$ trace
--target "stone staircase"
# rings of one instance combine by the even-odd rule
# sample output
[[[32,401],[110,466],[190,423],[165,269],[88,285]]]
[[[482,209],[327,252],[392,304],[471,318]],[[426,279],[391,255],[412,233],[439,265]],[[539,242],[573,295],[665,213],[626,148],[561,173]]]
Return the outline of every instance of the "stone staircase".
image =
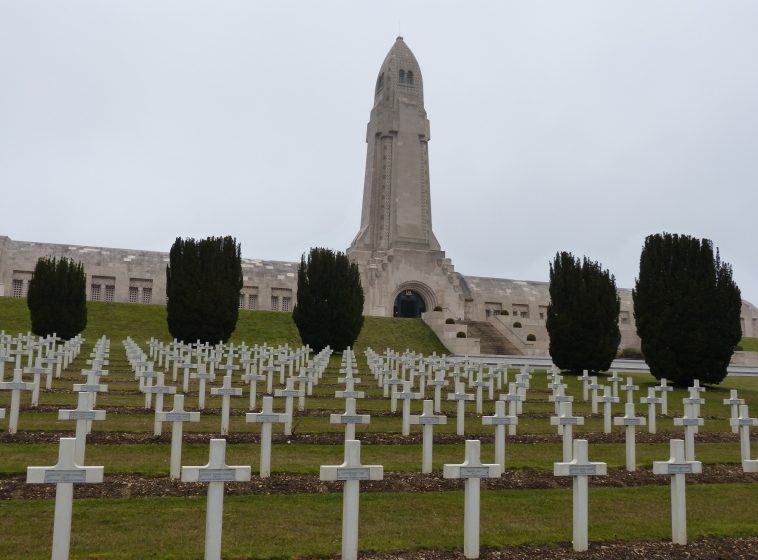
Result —
[[[478,338],[480,341],[480,354],[507,355],[521,355],[522,353],[518,348],[497,330],[494,326],[487,322],[483,321],[462,321],[468,328],[468,338]]]

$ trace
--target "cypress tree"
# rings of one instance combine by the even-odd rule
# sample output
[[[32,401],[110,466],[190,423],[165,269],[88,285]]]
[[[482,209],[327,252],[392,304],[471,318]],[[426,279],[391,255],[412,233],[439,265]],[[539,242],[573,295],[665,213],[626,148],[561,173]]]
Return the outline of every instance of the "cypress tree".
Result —
[[[712,242],[707,239],[699,239],[686,235],[664,233],[647,236],[640,258],[640,272],[633,291],[634,308],[637,332],[641,339],[643,353],[653,375],[658,379],[664,377],[681,386],[697,379],[704,383],[718,384],[725,378],[732,353],[741,336],[740,321],[741,293],[733,279],[731,266],[721,261],[718,250],[714,253]]]
[[[298,285],[297,302],[293,311],[293,317],[302,341],[318,352],[328,345],[335,351],[340,352],[353,345],[363,326],[363,309],[364,297],[357,265],[350,262],[345,254],[322,248],[312,248],[307,258],[303,254],[298,271]]]
[[[200,341],[209,343],[226,342],[234,331],[239,313],[239,294],[242,287],[241,248],[233,237],[211,237],[201,240],[177,238],[170,250],[166,289],[168,299],[167,308],[167,320],[169,331],[173,337],[186,342]]]
[[[598,263],[584,257],[581,262],[569,252],[559,252],[550,266],[550,285],[549,289],[551,301],[548,307],[546,325],[550,340],[549,350],[554,363],[562,369],[578,372],[584,369],[591,371],[606,371],[616,355],[621,336],[618,325],[620,303],[614,277]]]
[[[43,257],[37,261],[32,279],[30,282],[27,297],[27,305],[29,309],[32,325],[32,332],[39,336],[47,336],[55,333],[63,339],[67,340],[82,332],[87,324],[86,289],[86,277],[82,263],[63,258],[57,261],[51,257]]]

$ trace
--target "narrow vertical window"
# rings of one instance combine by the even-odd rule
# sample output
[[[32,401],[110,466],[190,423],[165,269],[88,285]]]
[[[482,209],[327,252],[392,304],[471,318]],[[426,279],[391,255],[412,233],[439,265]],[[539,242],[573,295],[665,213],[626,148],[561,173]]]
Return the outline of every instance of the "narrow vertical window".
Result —
[[[405,72],[404,70],[400,70],[399,73],[399,83],[404,84],[406,81],[405,76]]]
[[[274,311],[278,311],[278,296],[271,296],[271,310]]]
[[[129,303],[135,303],[137,302],[138,294],[138,288],[136,287],[130,287],[129,290],[129,294],[128,299]]]
[[[413,73],[412,71],[408,71],[406,75],[406,83],[412,85],[413,85],[414,81]]]

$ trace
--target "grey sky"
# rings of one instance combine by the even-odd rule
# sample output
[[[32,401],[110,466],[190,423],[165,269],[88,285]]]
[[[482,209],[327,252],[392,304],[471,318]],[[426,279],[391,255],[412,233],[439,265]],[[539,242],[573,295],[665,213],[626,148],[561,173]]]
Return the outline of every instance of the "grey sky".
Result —
[[[645,235],[663,230],[711,238],[732,265],[744,297],[758,304],[758,261],[755,243],[758,196],[758,3],[751,1],[583,1],[547,2],[343,1],[74,1],[0,0],[0,188],[3,210],[0,232],[14,239],[167,251],[176,236],[235,235],[247,257],[294,261],[312,245],[344,250],[358,231],[365,162],[365,134],[377,70],[399,31],[415,54],[423,71],[426,107],[431,124],[430,162],[434,231],[457,270],[467,275],[548,280],[548,262],[558,249],[589,256],[614,272],[620,287],[632,287]]]

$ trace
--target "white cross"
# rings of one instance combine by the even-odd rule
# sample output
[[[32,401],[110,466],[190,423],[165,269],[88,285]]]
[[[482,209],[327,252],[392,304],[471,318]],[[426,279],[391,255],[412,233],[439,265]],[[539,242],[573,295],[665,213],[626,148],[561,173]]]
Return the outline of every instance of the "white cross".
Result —
[[[412,381],[405,381],[403,384],[403,391],[396,394],[396,398],[403,401],[402,410],[402,435],[406,436],[410,434],[410,410],[411,400],[421,399],[422,395],[419,393],[414,393],[412,390]]]
[[[440,369],[436,371],[435,378],[427,383],[434,387],[434,411],[440,414],[441,410],[441,391],[442,387],[447,386],[448,382],[445,378],[445,369]]]
[[[597,382],[597,377],[592,376],[588,387],[591,392],[591,410],[592,414],[598,414],[598,406],[599,390],[604,386]]]
[[[290,377],[298,384],[298,390],[300,391],[300,395],[298,397],[298,411],[305,411],[305,405],[306,391],[308,386],[310,382],[310,377],[306,373],[304,368],[300,366],[299,373],[297,376],[294,375]],[[360,397],[353,397],[356,398],[362,398],[362,394]],[[357,394],[362,392],[356,392]]]
[[[345,441],[357,439],[355,437],[355,428],[356,424],[370,424],[370,415],[358,415],[356,412],[356,400],[350,397],[346,399],[346,410],[344,414],[330,414],[330,424],[341,424],[345,425]]]
[[[562,409],[562,403],[572,403],[575,397],[566,395],[565,392],[566,384],[560,383],[554,383],[553,394],[548,396],[548,400],[554,403],[554,410],[555,416],[559,416]],[[563,425],[558,424],[558,435],[563,435]]]
[[[505,432],[505,425],[518,424],[518,418],[512,415],[510,416],[505,414],[505,402],[499,400],[495,402],[496,411],[494,415],[481,417],[483,425],[495,425],[495,461],[500,465],[502,470],[505,471],[505,447],[506,443]]]
[[[515,383],[508,383],[509,391],[506,395],[500,394],[499,400],[508,402],[508,416],[518,416],[518,406],[523,399],[518,390]],[[509,435],[516,435],[516,424],[509,424]]]
[[[637,426],[645,425],[645,417],[635,417],[634,403],[625,403],[625,416],[614,418],[614,424],[620,426],[626,426],[626,470],[631,472],[636,470],[636,450],[635,431]]]
[[[432,472],[432,457],[433,435],[433,429],[434,425],[447,424],[447,417],[443,415],[434,415],[433,400],[423,400],[423,413],[420,415],[410,415],[410,423],[413,425],[419,425],[423,426],[422,445],[422,473],[428,474]]]
[[[607,464],[603,462],[588,462],[588,447],[587,440],[574,440],[573,461],[554,464],[554,476],[573,476],[573,549],[580,552],[588,550],[588,476],[603,476],[607,474]]]
[[[577,378],[582,381],[582,400],[586,403],[589,399],[589,386],[590,378],[588,370],[584,369],[582,375]]]
[[[78,392],[78,399],[77,408],[73,410],[67,410],[63,409],[58,411],[58,420],[76,420],[75,438],[76,444],[76,452],[75,459],[77,464],[84,465],[85,455],[86,437],[90,423],[94,420],[100,421],[105,420],[106,414],[106,410],[93,410],[91,403],[91,393],[83,392]]]
[[[235,388],[231,387],[232,379],[231,375],[226,375],[223,379],[223,385],[219,388],[211,388],[211,395],[216,396],[222,396],[221,435],[227,435],[229,431],[230,397],[233,396],[242,396],[242,388]]]
[[[257,381],[263,381],[267,378],[263,375],[257,375],[254,370],[249,373],[247,373],[242,376],[242,381],[248,383],[249,383],[250,394],[249,395],[249,410],[255,410],[257,398]],[[251,362],[255,362],[255,360],[251,360]]]
[[[666,378],[661,378],[659,385],[655,386],[656,391],[660,392],[662,401],[661,404],[661,413],[664,417],[668,415],[667,401],[668,397],[668,392],[674,391],[673,387],[669,386],[667,382]]]
[[[273,374],[279,370],[278,366],[275,366],[273,362],[273,357],[270,357],[268,365],[260,369],[266,374],[266,394],[273,394]]]
[[[34,391],[34,383],[26,382],[22,381],[23,370],[15,367],[12,381],[8,382],[0,382],[0,390],[11,390],[10,417],[9,415],[8,431],[11,435],[17,433],[21,391]]]
[[[619,398],[609,395],[609,389],[606,385],[604,388],[604,396],[597,398],[598,401],[603,403],[604,414],[604,433],[611,433],[612,429],[612,420],[611,416],[612,412],[612,404],[619,403]]]
[[[99,381],[98,376],[108,374],[108,372],[97,369],[90,370],[82,370],[83,375],[86,371],[87,378],[85,383],[81,384],[74,384],[73,387],[74,392],[86,392],[91,394],[90,406],[94,408],[96,406],[97,396],[99,392],[108,392],[108,385],[100,384]],[[91,430],[91,422],[88,422],[87,429],[88,434]]]
[[[674,425],[684,427],[685,437],[685,456],[688,461],[695,461],[694,440],[694,434],[698,432],[698,427],[704,425],[704,420],[698,417],[693,414],[692,405],[685,403],[683,417],[674,418]],[[687,399],[683,399],[685,402]]]
[[[517,391],[517,394],[522,398],[518,401],[516,401],[516,414],[521,414],[523,411],[523,404],[526,400],[527,390],[529,387],[529,381],[532,376],[528,373],[521,373],[516,376],[516,382],[513,384]],[[513,433],[515,434],[515,430]],[[509,386],[510,389],[510,383]]]
[[[344,481],[343,498],[342,543],[342,551],[341,556],[342,560],[357,560],[358,554],[359,487],[360,480],[383,480],[383,467],[379,465],[362,465],[360,459],[360,441],[356,440],[345,441],[344,461],[341,465],[327,466],[320,466],[320,481]]]
[[[291,420],[291,415],[273,412],[273,397],[265,395],[262,399],[262,409],[260,413],[246,413],[246,422],[262,423],[260,441],[261,445],[259,475],[262,479],[270,476],[271,453],[272,425],[275,423],[281,423],[285,424]]]
[[[464,504],[464,554],[466,558],[479,558],[479,553],[480,501],[480,478],[497,478],[501,476],[502,469],[500,464],[483,464],[480,459],[480,440],[465,440],[465,461],[461,464],[445,464],[443,468],[443,479],[465,479]]]
[[[448,400],[457,401],[456,430],[457,435],[463,436],[465,431],[465,401],[469,401],[474,399],[474,395],[468,394],[465,393],[465,388],[462,382],[455,382],[456,389],[455,393],[448,393]]]
[[[275,396],[281,397],[285,397],[285,412],[289,417],[289,421],[284,423],[284,435],[292,435],[293,398],[299,397],[305,393],[302,389],[295,389],[294,385],[295,381],[294,378],[288,378],[285,389],[279,389],[275,390]]]
[[[738,418],[739,412],[739,406],[745,404],[745,400],[738,397],[737,390],[732,389],[730,392],[730,398],[722,400],[723,404],[730,406],[731,419],[735,419]],[[738,433],[738,425],[731,424],[731,429],[733,433]]]
[[[209,463],[203,466],[182,466],[181,481],[186,482],[208,482],[208,488],[206,514],[205,560],[221,560],[222,523],[223,513],[224,482],[243,482],[251,480],[251,466],[228,466],[225,462],[225,439],[211,439],[210,446]]]
[[[339,378],[337,382],[346,384],[345,390],[335,392],[335,398],[348,398],[359,399],[365,397],[365,393],[363,391],[359,391],[355,390],[355,384],[360,383],[361,379],[350,377],[344,378]]]
[[[679,439],[672,439],[670,443],[671,455],[669,461],[654,461],[653,466],[653,474],[671,475],[671,507],[672,529],[672,541],[676,544],[685,545],[687,541],[686,514],[686,498],[685,475],[702,473],[702,465],[699,461],[685,460],[685,442]]]
[[[584,418],[572,415],[572,402],[563,402],[560,415],[550,417],[551,425],[563,426],[563,461],[568,462],[572,460],[573,454],[573,427],[577,425],[584,425]]]
[[[0,382],[4,382],[5,367],[5,363],[12,363],[16,361],[12,356],[8,355],[0,355]]]
[[[655,406],[662,403],[663,399],[654,395],[656,391],[655,387],[648,387],[648,397],[640,397],[640,404],[648,404],[648,432],[652,434],[656,434],[656,417]]]
[[[197,369],[197,364],[191,362],[191,358],[188,356],[186,361],[184,361],[181,363],[175,363],[176,366],[183,369],[182,392],[185,394],[189,392],[190,370],[194,368]],[[176,381],[176,378],[173,379]]]
[[[750,418],[748,410],[748,406],[743,404],[739,406],[739,414],[738,418],[730,420],[731,426],[737,428],[739,432],[740,442],[741,458],[742,462],[750,460],[750,428],[753,427],[758,426],[758,418]]]
[[[175,394],[173,400],[173,410],[169,411],[156,412],[156,421],[172,423],[171,449],[170,466],[170,479],[177,479],[180,477],[183,422],[200,422],[200,412],[189,412],[184,409],[184,394]]]
[[[155,401],[154,435],[159,436],[162,432],[162,423],[159,419],[158,414],[163,411],[164,394],[176,394],[176,388],[172,386],[165,386],[165,374],[162,372],[158,372],[157,377],[157,381],[155,385],[145,388],[145,391],[148,391],[156,396]]]
[[[397,390],[398,386],[403,384],[403,380],[398,378],[396,372],[393,372],[390,378],[385,381],[385,397],[387,392],[387,388],[389,388],[390,404],[390,408],[391,412],[397,412]]]
[[[611,376],[607,379],[612,385],[612,394],[614,397],[618,397],[618,384],[623,380],[618,375],[617,371],[614,368],[611,372]]]
[[[76,463],[75,458],[76,443],[74,438],[60,438],[58,461],[56,465],[48,467],[28,467],[26,482],[32,484],[56,484],[56,494],[52,549],[52,560],[68,560],[69,557],[74,483],[102,483],[104,468],[100,466],[83,466]]]
[[[41,382],[41,376],[44,375],[51,374],[52,370],[51,368],[45,368],[41,367],[41,358],[36,358],[35,363],[35,367],[30,367],[24,368],[24,373],[31,374],[33,375],[34,388],[32,393],[31,404],[31,408],[37,408],[39,404],[39,394]]]
[[[634,392],[639,389],[639,386],[634,384],[631,377],[627,377],[627,381],[626,385],[622,386],[621,389],[627,392],[627,397],[626,402],[634,402]]]
[[[198,363],[196,372],[190,374],[191,379],[196,379],[199,381],[198,394],[198,410],[204,410],[205,406],[206,388],[206,382],[211,379],[211,374],[206,371],[206,363]]]

